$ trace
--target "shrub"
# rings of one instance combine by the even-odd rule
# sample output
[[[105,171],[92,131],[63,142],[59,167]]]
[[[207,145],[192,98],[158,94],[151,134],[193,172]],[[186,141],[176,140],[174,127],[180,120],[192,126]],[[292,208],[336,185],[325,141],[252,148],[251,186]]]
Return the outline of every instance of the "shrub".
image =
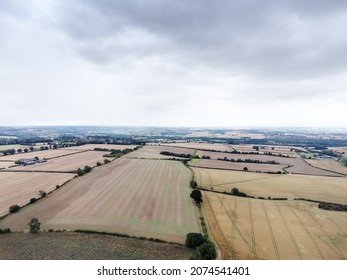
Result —
[[[80,168],[78,168],[77,173],[78,176],[83,176],[85,174],[84,170],[83,170]]]
[[[214,244],[210,242],[206,242],[197,248],[197,251],[200,256],[200,259],[205,260],[213,260],[215,259],[217,255],[216,250]]]
[[[20,206],[17,205],[13,205],[9,207],[9,211],[10,213],[14,213],[20,210]]]
[[[196,182],[197,181],[192,180],[190,183],[191,188],[196,189],[198,186]]]
[[[31,198],[30,200],[30,204],[34,203],[38,200],[35,198]]]
[[[42,198],[46,196],[47,195],[45,191],[40,190],[39,192],[39,196]]]
[[[106,164],[110,163],[110,160],[106,159],[104,161],[105,165]]]
[[[40,224],[37,218],[32,218],[30,222],[28,223],[30,230],[31,233],[37,233],[40,229]]]
[[[187,247],[195,249],[196,248],[201,245],[205,242],[206,242],[206,238],[200,233],[188,233],[186,236],[186,240],[185,244]]]
[[[101,163],[99,162],[97,162],[97,166],[101,166]]]
[[[200,190],[195,190],[197,189],[193,190],[191,194],[190,195],[191,198],[194,199],[195,203],[196,202],[199,206],[201,202],[202,204],[202,194]]]

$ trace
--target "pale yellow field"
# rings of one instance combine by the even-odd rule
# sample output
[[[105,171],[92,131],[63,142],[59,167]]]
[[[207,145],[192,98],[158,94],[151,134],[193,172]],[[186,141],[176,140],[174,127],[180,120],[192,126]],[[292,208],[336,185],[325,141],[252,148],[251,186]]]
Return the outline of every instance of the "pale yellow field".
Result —
[[[161,146],[163,145],[157,146],[149,145],[141,148],[133,152],[124,155],[124,157],[129,158],[133,158],[154,159],[163,159],[176,158],[178,157],[162,155],[159,153],[162,151],[166,151],[179,154],[193,154],[195,150],[189,149],[180,148],[165,146]]]
[[[212,186],[214,190],[222,192],[229,192],[235,187],[249,195],[259,197],[263,197],[267,198],[269,196],[273,198],[280,197],[285,197],[289,199],[299,198],[303,198],[336,203],[347,204],[347,177],[332,177],[318,176],[298,175],[286,174],[278,175],[243,172],[222,170],[218,170],[199,168],[192,168],[194,172],[195,178],[199,186],[210,190]]]
[[[202,143],[188,142],[184,142],[186,143],[170,143],[160,144],[163,146],[180,147],[184,148],[197,149],[212,150],[219,151],[223,152],[228,151],[228,152],[232,151],[232,150],[229,145],[220,144]]]
[[[135,145],[124,145],[106,144],[85,144],[87,145],[76,146],[64,148],[62,149],[71,150],[94,150],[95,148],[110,149],[118,149],[122,150],[127,149],[133,149],[137,146]]]
[[[24,166],[20,166],[12,168],[11,170],[36,171],[75,171],[79,168],[83,168],[87,165],[92,167],[96,165],[98,161],[103,164],[105,157],[102,156],[108,153],[107,152],[89,151],[67,155],[62,157],[47,160],[49,162],[32,165]]]
[[[9,168],[7,167],[15,165],[14,162],[12,162],[0,161],[0,169]]]
[[[347,167],[343,166],[342,165],[341,163],[335,160],[307,160],[309,159],[305,160],[311,165],[315,167],[320,168],[327,170],[329,170],[347,175]]]
[[[203,193],[203,207],[214,238],[221,249],[223,258],[238,259],[268,259],[272,260],[283,259],[288,260],[293,259],[297,260],[306,259],[323,259],[332,260],[347,259],[347,213],[343,212],[328,211],[319,209],[317,203],[290,201],[274,201],[236,197],[208,192]]]
[[[0,160],[15,161],[22,158],[30,158],[39,157],[40,159],[47,158],[47,159],[54,158],[60,156],[76,153],[76,151],[69,150],[65,149],[51,149],[53,150],[33,151],[34,152],[20,153],[16,154],[2,157],[0,157]]]
[[[75,174],[64,174],[46,173],[5,172],[0,172],[0,216],[8,213],[8,208],[12,205],[17,204],[21,206],[29,202],[30,198],[39,197],[38,195],[39,189],[47,192],[53,189],[57,186],[72,178]]]

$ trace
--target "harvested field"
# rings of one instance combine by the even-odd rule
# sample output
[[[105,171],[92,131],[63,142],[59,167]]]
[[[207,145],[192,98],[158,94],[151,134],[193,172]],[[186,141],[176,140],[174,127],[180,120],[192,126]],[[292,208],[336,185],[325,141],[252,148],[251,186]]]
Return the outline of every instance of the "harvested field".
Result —
[[[14,161],[18,160],[22,158],[31,158],[38,157],[41,159],[46,158],[48,159],[67,155],[76,153],[76,151],[73,151],[65,149],[54,149],[50,150],[36,151],[24,153],[18,153],[14,155],[4,156],[5,157],[0,157],[0,160]]]
[[[242,163],[235,162],[231,162],[219,160],[211,160],[199,159],[198,161],[196,160],[189,162],[189,165],[193,167],[209,168],[216,169],[235,170],[239,170],[239,171],[243,170],[244,167],[247,167],[249,172],[278,172],[278,171],[282,172],[283,168],[287,167],[287,165],[275,164],[264,164],[248,163],[240,162]]]
[[[8,217],[0,223],[0,228],[9,227],[14,230],[26,230],[28,221],[34,216],[40,220],[42,229],[81,229],[123,233],[136,236],[142,236],[183,243],[187,233],[200,231],[196,207],[189,196],[190,192],[189,184],[191,176],[190,171],[182,163],[171,161],[127,159],[122,158],[95,169],[90,173],[75,179],[45,199],[27,207],[14,215]]]
[[[18,233],[2,235],[0,239],[0,259],[5,260],[176,260],[187,259],[192,255],[193,251],[185,247],[173,244],[167,244],[144,240],[103,235],[76,233],[69,232],[55,233],[47,233],[41,232],[37,235]]]
[[[11,170],[34,171],[63,171],[68,172],[75,171],[79,168],[83,168],[87,165],[91,166],[95,166],[97,162],[103,163],[104,159],[103,155],[107,154],[107,152],[89,151],[84,151],[86,152],[81,152],[67,155],[65,156],[52,159],[48,160],[48,162],[25,166],[20,166],[11,168]]]
[[[285,174],[279,175],[244,172],[198,168],[193,168],[195,179],[200,187],[210,190],[211,186],[216,191],[224,192],[229,192],[235,187],[249,195],[259,197],[263,197],[267,198],[269,196],[273,198],[284,197],[290,199],[299,198],[303,198],[336,203],[346,204],[347,200],[347,177],[335,177],[315,176],[299,175]]]
[[[12,172],[0,172],[0,216],[7,214],[10,206],[16,204],[21,206],[27,204],[31,198],[35,197],[35,198],[39,197],[38,192],[41,190],[48,192],[51,190],[55,189],[56,185],[60,185],[70,179],[75,175],[71,174],[64,174],[42,173],[28,173],[20,172],[16,173]]]
[[[95,148],[110,149],[110,150],[113,149],[117,150],[118,149],[122,150],[127,149],[133,149],[138,146],[134,145],[124,145],[106,144],[87,144],[85,145],[68,147],[63,149],[70,150],[74,150],[78,151],[85,150],[94,150]]]
[[[14,144],[16,145],[0,145],[0,151],[11,149],[15,149],[15,150],[19,149],[23,149],[28,148],[29,150],[29,146],[18,145]]]
[[[161,146],[166,146],[177,147],[193,149],[213,150],[218,151],[225,152],[225,151],[229,152],[233,150],[230,147],[230,145],[222,144],[201,143],[188,142],[184,142],[186,143],[169,143],[161,144]]]
[[[228,247],[223,242],[221,247],[223,256],[230,256],[235,259],[268,259],[272,260],[283,259],[288,260],[293,259],[297,260],[306,259],[321,259],[334,260],[347,259],[347,213],[321,210],[316,203],[292,201],[273,201],[243,198],[208,192],[203,193],[203,206],[209,223],[216,226],[210,228],[216,241],[228,241]],[[215,231],[217,226],[221,231]]]
[[[315,167],[320,168],[331,171],[340,173],[345,174],[347,175],[347,167],[343,166],[342,165],[341,163],[335,160],[307,160],[309,159],[305,160],[311,165]]]
[[[15,164],[14,162],[6,161],[0,161],[0,169],[4,169],[10,167],[10,166],[14,166]]]
[[[155,159],[161,159],[178,158],[178,157],[162,155],[159,153],[163,151],[168,151],[173,153],[182,154],[194,154],[194,150],[190,149],[176,148],[175,147],[161,146],[148,145],[141,148],[136,151],[130,153],[125,155],[124,157],[131,158]]]
[[[257,146],[259,147],[259,151],[260,153],[271,152],[275,154],[279,154],[288,155],[291,157],[296,157],[298,156],[296,152],[290,150],[298,147],[288,146],[279,146],[259,145],[231,145],[231,148],[237,150],[235,151],[244,152],[254,152],[257,150],[253,149],[253,146]]]

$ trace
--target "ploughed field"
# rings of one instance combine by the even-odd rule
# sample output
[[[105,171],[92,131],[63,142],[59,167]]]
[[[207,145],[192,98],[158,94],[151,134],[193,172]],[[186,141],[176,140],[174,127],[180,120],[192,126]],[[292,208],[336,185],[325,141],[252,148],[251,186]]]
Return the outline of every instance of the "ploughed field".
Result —
[[[200,232],[196,207],[189,196],[190,192],[189,185],[191,177],[190,171],[180,162],[156,160],[145,160],[121,158],[110,163],[96,168],[91,172],[70,182],[63,187],[37,202],[22,209],[14,215],[10,215],[0,223],[1,228],[9,227],[13,230],[28,230],[28,223],[32,217],[38,218],[42,229],[62,229],[71,230],[80,229],[113,232],[152,238],[157,238],[169,241],[184,243],[187,232]]]
[[[0,259],[5,260],[96,260],[138,260],[142,259],[161,260],[173,260],[188,259],[193,252],[191,249],[175,244],[169,244],[137,239],[103,235],[63,232],[47,233],[41,232],[35,235],[29,234],[17,233],[2,235],[0,239]]]
[[[70,179],[75,175],[71,174],[42,173],[6,172],[0,172],[0,216],[7,214],[10,206],[15,205],[23,206],[29,202],[31,198],[38,198],[39,196],[38,192],[41,190],[47,192],[55,189],[56,185],[60,185]]]
[[[347,177],[337,177],[317,176],[286,174],[266,174],[247,172],[232,171],[226,170],[218,170],[199,168],[193,168],[196,180],[200,188],[210,190],[212,186],[214,191],[225,192],[230,193],[232,188],[237,188],[248,195],[252,196],[268,198],[287,198],[291,200],[295,198],[302,198],[342,204],[347,204]]]
[[[347,259],[347,212],[342,212],[320,210],[317,203],[313,203],[301,201],[274,201],[239,197],[209,192],[203,192],[203,207],[214,238],[221,249],[223,259],[294,259],[298,260],[305,259]]]

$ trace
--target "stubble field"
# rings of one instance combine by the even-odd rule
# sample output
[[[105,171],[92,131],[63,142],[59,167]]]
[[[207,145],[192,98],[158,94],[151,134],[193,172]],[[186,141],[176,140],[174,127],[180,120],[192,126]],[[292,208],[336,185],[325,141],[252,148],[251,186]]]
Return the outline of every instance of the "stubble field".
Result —
[[[62,174],[44,173],[40,173],[4,172],[0,172],[0,216],[7,214],[10,206],[16,204],[20,206],[27,204],[31,198],[35,197],[35,199],[39,197],[38,193],[40,190],[48,192],[54,189],[56,185],[60,185],[70,179],[75,175],[71,174]]]
[[[203,206],[214,237],[221,249],[223,258],[240,259],[294,259],[298,260],[305,259],[326,259],[335,260],[347,258],[347,213],[322,210],[318,208],[316,203],[289,201],[266,201],[257,199],[243,198],[208,192],[204,192],[203,199]]]
[[[170,161],[150,160],[119,159],[111,163],[95,169],[91,173],[75,179],[70,182],[62,188],[36,203],[25,208],[14,215],[8,217],[0,223],[0,227],[9,227],[14,230],[27,230],[27,223],[32,217],[36,217],[40,220],[42,229],[65,229],[69,230],[80,229],[114,232],[161,239],[183,243],[188,232],[200,232],[196,207],[189,196],[190,192],[189,188],[190,172],[182,163]]]

